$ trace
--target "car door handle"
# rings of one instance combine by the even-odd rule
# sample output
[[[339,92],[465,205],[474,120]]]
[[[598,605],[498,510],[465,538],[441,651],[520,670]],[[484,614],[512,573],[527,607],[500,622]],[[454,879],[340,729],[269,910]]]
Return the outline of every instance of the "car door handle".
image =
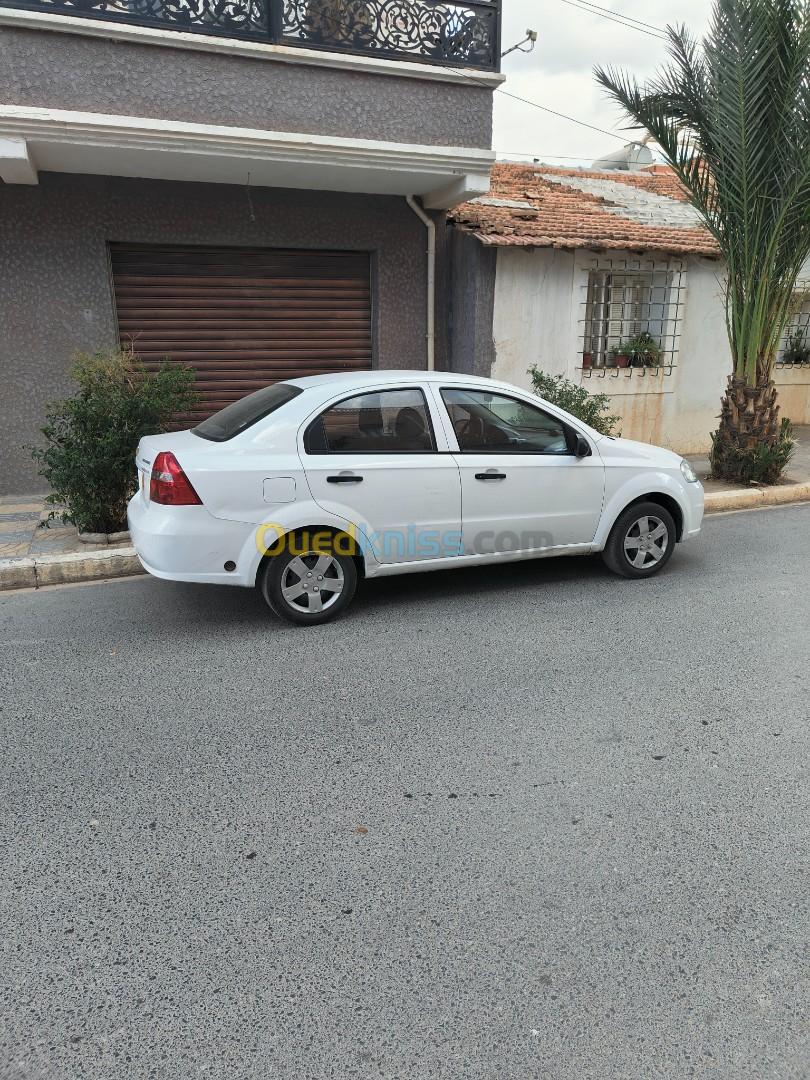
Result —
[[[501,480],[506,479],[506,474],[500,472],[488,471],[490,472],[478,473],[475,474],[475,478],[478,480],[488,481],[493,480]]]
[[[338,474],[338,475],[327,476],[327,482],[335,484],[353,484],[362,482],[363,477],[355,474]]]

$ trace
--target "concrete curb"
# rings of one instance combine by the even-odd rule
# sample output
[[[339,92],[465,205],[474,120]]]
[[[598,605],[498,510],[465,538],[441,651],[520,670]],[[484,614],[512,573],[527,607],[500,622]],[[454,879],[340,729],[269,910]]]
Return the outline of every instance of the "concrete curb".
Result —
[[[132,545],[123,545],[115,548],[108,547],[97,551],[35,556],[21,559],[10,559],[0,560],[0,591],[24,588],[36,588],[47,585],[72,583],[127,576],[145,573]]]
[[[709,493],[705,494],[705,513],[711,513],[768,506],[780,505],[810,500],[810,482],[799,482],[773,486],[744,488]]]

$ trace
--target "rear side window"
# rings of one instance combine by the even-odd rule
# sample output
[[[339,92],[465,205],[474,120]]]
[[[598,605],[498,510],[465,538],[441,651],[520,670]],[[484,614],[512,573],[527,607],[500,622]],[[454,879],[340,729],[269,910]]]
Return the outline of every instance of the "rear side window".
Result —
[[[302,389],[283,383],[278,383],[257,391],[227,406],[202,422],[192,429],[195,434],[207,440],[219,442],[226,441],[246,430],[257,422],[283,406],[301,393]]]
[[[305,449],[309,454],[328,453],[388,453],[431,452],[436,448],[424,395],[419,389],[398,389],[358,395],[345,399],[329,408],[310,424],[305,436]]]

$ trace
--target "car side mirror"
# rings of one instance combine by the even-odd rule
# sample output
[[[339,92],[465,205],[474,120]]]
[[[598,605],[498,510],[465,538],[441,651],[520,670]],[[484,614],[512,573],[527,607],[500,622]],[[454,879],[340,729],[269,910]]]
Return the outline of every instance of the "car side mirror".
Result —
[[[585,438],[581,435],[578,435],[576,439],[575,450],[575,457],[580,458],[590,456],[592,452],[589,444]]]

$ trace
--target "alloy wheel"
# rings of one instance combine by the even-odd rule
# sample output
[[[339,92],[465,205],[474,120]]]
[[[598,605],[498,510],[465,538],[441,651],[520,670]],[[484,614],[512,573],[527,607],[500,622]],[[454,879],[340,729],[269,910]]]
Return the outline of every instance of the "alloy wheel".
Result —
[[[625,556],[631,566],[637,569],[647,569],[661,561],[666,553],[669,543],[669,532],[665,522],[653,515],[644,515],[635,520],[626,532],[623,544]]]
[[[343,590],[345,582],[343,570],[334,556],[310,552],[294,557],[284,569],[281,580],[281,593],[287,603],[296,610],[306,614],[320,612],[328,609],[337,601]]]

